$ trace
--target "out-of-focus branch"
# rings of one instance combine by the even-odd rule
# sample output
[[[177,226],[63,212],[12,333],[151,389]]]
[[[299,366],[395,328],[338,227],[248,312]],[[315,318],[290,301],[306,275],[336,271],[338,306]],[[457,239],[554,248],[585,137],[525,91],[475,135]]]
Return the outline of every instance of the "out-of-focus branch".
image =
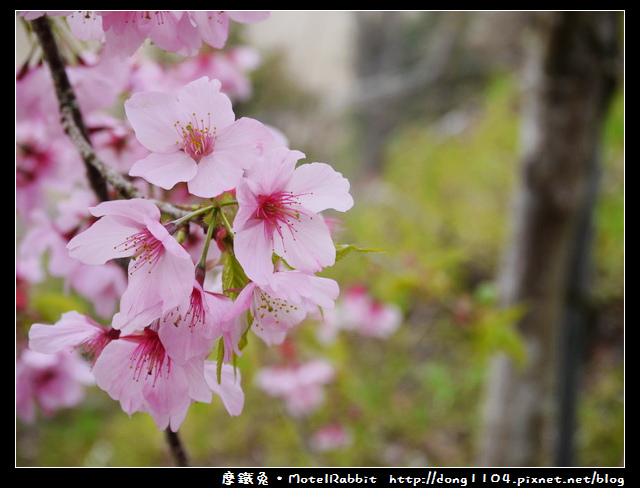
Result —
[[[62,126],[82,157],[87,170],[88,179],[92,189],[100,201],[109,200],[107,185],[111,185],[123,198],[147,198],[133,184],[122,175],[106,164],[97,156],[91,144],[75,94],[67,75],[64,61],[59,50],[52,31],[49,19],[44,16],[30,21],[43,50],[45,60],[49,66],[58,99]],[[170,217],[177,218],[185,216],[188,212],[178,208],[166,202],[154,201],[161,211]]]

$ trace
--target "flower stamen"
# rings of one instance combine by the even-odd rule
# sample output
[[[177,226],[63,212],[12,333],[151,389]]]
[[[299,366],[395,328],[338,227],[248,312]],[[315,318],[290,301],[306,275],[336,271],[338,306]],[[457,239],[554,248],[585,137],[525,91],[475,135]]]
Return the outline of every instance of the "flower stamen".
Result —
[[[179,137],[176,144],[195,161],[199,162],[203,157],[212,153],[214,148],[217,127],[211,127],[211,113],[207,114],[208,118],[207,122],[202,118],[198,120],[195,113],[192,113],[192,120],[185,125],[178,120],[174,125],[178,133]]]

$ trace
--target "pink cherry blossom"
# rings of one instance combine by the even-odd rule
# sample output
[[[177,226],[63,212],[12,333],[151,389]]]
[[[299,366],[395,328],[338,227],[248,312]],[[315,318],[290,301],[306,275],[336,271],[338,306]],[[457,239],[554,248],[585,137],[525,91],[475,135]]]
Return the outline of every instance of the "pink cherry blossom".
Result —
[[[300,152],[281,146],[271,146],[265,150],[262,160],[247,171],[246,176],[239,184],[236,192],[239,208],[234,221],[234,248],[237,258],[249,278],[260,284],[268,283],[274,271],[272,257],[273,253],[282,258],[290,267],[305,272],[314,273],[334,264],[336,253],[330,230],[320,212],[330,208],[340,211],[346,211],[352,207],[354,201],[349,193],[349,181],[324,162],[295,165],[304,155]]]
[[[242,23],[253,23],[263,21],[269,17],[269,12],[263,11],[189,11],[188,15],[192,23],[195,27],[202,41],[211,46],[219,49],[225,46],[228,37],[230,20]]]
[[[158,334],[168,353],[174,361],[184,363],[194,357],[206,357],[216,341],[222,334],[224,330],[224,321],[231,304],[231,299],[223,295],[216,294],[205,291],[196,279],[191,295],[175,309],[163,316],[159,322]]]
[[[146,412],[152,416],[161,430],[170,425],[174,432],[184,419],[193,400],[207,402],[211,401],[211,392],[204,379],[202,359],[198,358],[183,364],[175,363],[168,355],[156,332],[147,327],[143,333],[123,336],[107,345],[96,361],[93,370],[97,385],[120,403],[124,412],[130,415],[136,412]]]
[[[325,360],[317,359],[293,366],[274,366],[261,369],[257,374],[256,380],[259,387],[269,395],[283,399],[288,412],[293,416],[298,417],[310,413],[320,405],[324,398],[323,386],[333,380],[335,372],[333,366]]]
[[[33,283],[38,283],[50,276],[63,279],[65,292],[74,291],[92,302],[96,314],[102,317],[111,317],[122,294],[126,288],[126,276],[122,269],[112,261],[101,265],[87,265],[69,256],[67,248],[68,237],[75,229],[83,226],[86,219],[86,212],[88,201],[87,196],[93,195],[77,190],[70,199],[60,201],[57,207],[59,214],[53,220],[41,211],[32,213],[32,221],[25,233],[17,243],[16,268],[21,277]],[[79,208],[83,208],[84,216],[77,213]],[[77,206],[83,203],[86,204],[81,207]]]
[[[258,51],[248,46],[235,46],[223,51],[203,52],[198,55],[187,58],[183,61],[175,64],[167,70],[162,79],[165,83],[173,78],[184,84],[204,76],[217,79],[221,82],[221,91],[227,95],[233,100],[247,100],[252,92],[252,85],[247,73],[257,68],[261,60]]]
[[[237,313],[237,310],[249,310],[252,318],[252,331],[269,345],[277,345],[282,343],[290,330],[302,322],[310,312],[314,312],[321,308],[326,309],[333,308],[335,299],[339,296],[339,285],[332,279],[311,275],[295,271],[280,271],[273,274],[268,285],[261,285],[251,282],[241,291],[234,303],[230,313]]]
[[[400,326],[402,318],[401,311],[397,305],[390,303],[384,303],[374,299],[365,287],[361,286],[353,286],[346,290],[343,297],[342,304],[342,310],[344,317],[346,327],[368,336],[383,338],[387,338]]]
[[[134,163],[129,175],[139,176],[155,185],[169,189],[179,182],[186,182],[190,193],[201,198],[214,197],[235,188],[242,177],[244,170],[252,166],[261,152],[263,146],[271,142],[273,138],[270,130],[258,121],[244,117],[236,120],[229,97],[221,92],[221,82],[202,77],[183,86],[176,95],[165,92],[138,92],[125,102],[125,111],[138,139],[151,153],[146,157]]]
[[[336,423],[332,423],[321,428],[314,433],[311,439],[310,443],[313,448],[319,451],[328,451],[344,447],[350,444],[352,440],[350,433],[340,424]]]
[[[65,16],[72,33],[83,41],[96,40],[105,42],[107,55],[130,56],[148,39],[161,49],[189,56],[195,55],[204,43],[219,49],[225,46],[229,32],[229,24],[231,20],[242,23],[254,23],[267,19],[270,13],[263,11],[172,11],[19,11],[20,15],[27,20],[33,20],[44,15],[55,16]]]
[[[70,311],[63,314],[58,322],[52,325],[37,323],[33,324],[29,331],[29,348],[34,351],[45,354],[53,354],[63,351],[79,350],[86,359],[94,362],[109,342],[118,338],[120,334],[118,330],[102,326],[87,316],[74,311]]]
[[[114,318],[112,325],[119,329],[126,327],[141,328],[178,306],[191,294],[195,277],[195,266],[189,254],[171,235],[172,224],[160,224],[160,211],[152,202],[142,199],[130,199],[103,202],[89,209],[92,215],[99,218],[93,225],[70,240],[67,246],[70,256],[88,265],[98,265],[117,258],[129,258],[127,290],[121,296],[120,311]]]
[[[81,162],[77,157],[69,143],[68,139],[63,138],[57,131],[53,133],[47,120],[36,118],[27,121],[16,121],[16,174],[15,179],[16,213],[28,222],[34,210],[46,207],[49,193],[53,190],[61,192],[70,191],[74,184],[80,179],[72,176],[82,174]]]
[[[130,56],[140,47],[147,38],[161,49],[187,55],[195,54],[202,44],[185,11],[99,11],[102,21],[102,27],[104,32],[105,52],[109,55],[115,55],[121,57]]]
[[[340,330],[352,331],[369,337],[384,338],[390,337],[402,323],[402,313],[400,308],[392,303],[385,303],[374,299],[366,288],[360,285],[353,285],[343,293],[342,300],[320,319],[319,336],[323,342],[331,342]]]
[[[77,406],[84,398],[86,386],[94,384],[94,380],[89,370],[89,366],[79,355],[77,351],[64,350],[51,354],[36,352],[30,349],[25,349],[21,353],[16,363],[16,413],[20,419],[27,423],[33,423],[36,419],[38,409],[44,416],[50,416],[60,409]]]
[[[229,405],[231,415],[238,415],[238,399],[243,398],[238,380],[228,374],[223,364],[225,374],[221,376],[222,384],[212,384],[211,370],[216,371],[216,367],[201,357],[194,357],[182,363],[174,361],[167,352],[155,328],[147,327],[142,333],[123,336],[107,345],[95,363],[93,371],[98,386],[119,402],[124,412],[130,415],[136,412],[144,412],[151,415],[159,429],[171,428],[175,433],[183,422],[190,406],[194,402],[211,403],[213,392],[222,398],[225,406]]]

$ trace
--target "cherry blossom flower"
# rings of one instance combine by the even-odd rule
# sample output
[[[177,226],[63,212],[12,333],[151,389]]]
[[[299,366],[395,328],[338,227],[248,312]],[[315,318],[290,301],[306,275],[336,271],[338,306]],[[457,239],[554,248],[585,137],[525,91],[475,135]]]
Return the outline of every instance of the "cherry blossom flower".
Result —
[[[184,84],[204,76],[217,79],[221,82],[221,91],[227,95],[233,100],[247,100],[252,93],[252,85],[246,73],[257,68],[261,61],[260,55],[256,49],[248,46],[235,46],[223,51],[203,52],[196,56],[187,58],[166,70],[163,77],[165,83],[173,78],[178,82]]]
[[[225,296],[205,291],[196,279],[191,295],[180,304],[176,309],[169,312],[160,319],[158,333],[167,351],[174,361],[184,363],[194,357],[204,357],[209,353],[214,343],[222,334],[224,330],[224,322],[227,312],[231,305],[231,300]]]
[[[347,446],[352,442],[352,437],[348,431],[341,425],[337,423],[332,423],[321,428],[314,433],[310,441],[311,446],[318,451],[328,451]]]
[[[65,292],[73,291],[90,300],[96,314],[102,317],[110,317],[116,309],[118,301],[126,288],[126,277],[121,268],[113,262],[90,266],[70,257],[67,249],[68,235],[73,233],[75,228],[81,227],[86,219],[86,215],[79,219],[74,214],[88,195],[78,190],[71,199],[60,201],[57,207],[59,214],[54,220],[40,211],[32,213],[32,223],[17,243],[16,268],[21,277],[33,283],[40,283],[48,276],[63,278]],[[87,205],[83,207],[84,214],[86,214]]]
[[[20,15],[28,21],[44,16],[65,16],[73,34],[83,41],[94,40],[104,41],[107,45],[110,53],[126,56],[133,54],[147,38],[161,49],[189,56],[197,54],[203,42],[215,48],[222,49],[225,45],[228,37],[230,20],[241,23],[254,23],[267,19],[271,13],[264,11],[99,11],[19,11]]]
[[[381,338],[387,338],[400,326],[402,318],[401,311],[397,305],[389,303],[384,303],[374,299],[364,286],[353,286],[345,291],[342,301],[342,309],[346,327],[350,329],[355,330],[361,334]]]
[[[320,405],[324,398],[323,386],[333,380],[335,372],[333,367],[328,361],[318,359],[292,366],[274,366],[261,369],[256,376],[257,385],[269,395],[283,399],[288,412],[293,416],[298,417],[312,412]]]
[[[98,265],[117,258],[131,258],[128,267],[128,285],[121,298],[119,313],[114,316],[112,326],[119,329],[126,327],[140,328],[145,326],[181,304],[183,300],[191,294],[195,277],[195,266],[189,254],[171,235],[172,224],[160,224],[160,211],[152,202],[143,199],[104,201],[89,209],[92,215],[99,218],[91,227],[72,238],[67,245],[70,256],[88,265]]]
[[[268,283],[274,269],[272,258],[273,253],[282,258],[291,268],[310,273],[314,273],[334,264],[336,253],[330,230],[320,212],[330,208],[340,211],[346,211],[352,207],[354,201],[349,193],[349,181],[325,163],[308,163],[296,167],[298,160],[304,157],[303,153],[280,146],[271,146],[265,149],[262,160],[247,171],[246,176],[239,184],[236,192],[239,208],[233,224],[235,253],[247,276],[253,281],[260,284]]]
[[[269,285],[261,285],[251,282],[245,286],[236,299],[230,313],[234,314],[239,310],[249,310],[252,318],[252,331],[262,339],[268,345],[282,344],[289,331],[303,321],[310,312],[316,311],[320,308],[327,309],[333,308],[335,299],[339,296],[339,288],[337,282],[331,279],[312,275],[293,270],[291,271],[280,271],[273,274]]]
[[[53,354],[63,351],[79,350],[89,362],[94,362],[108,343],[119,337],[121,331],[102,326],[87,316],[75,311],[70,311],[63,314],[58,322],[52,325],[38,323],[34,323],[29,330],[29,348],[34,351],[45,354]]]
[[[201,46],[201,40],[185,11],[99,11],[101,18],[106,52],[121,57],[132,55],[143,43],[147,38],[161,49],[186,55],[194,55]]]
[[[219,80],[202,77],[183,86],[176,95],[166,92],[138,92],[125,102],[125,111],[138,139],[151,153],[134,164],[130,172],[130,176],[139,176],[151,183],[169,190],[179,182],[186,182],[190,193],[198,197],[209,198],[234,189],[242,177],[245,169],[251,167],[261,152],[263,146],[273,141],[273,135],[268,128],[256,120],[245,117],[236,120],[229,97],[221,92],[221,84]]]
[[[44,416],[50,416],[60,409],[77,406],[84,399],[86,387],[94,384],[94,379],[89,369],[89,365],[80,357],[77,351],[62,350],[53,354],[47,354],[34,351],[30,349],[23,349],[16,363],[16,413],[21,420],[27,423],[33,423],[36,419],[38,409]]]
[[[228,37],[230,20],[241,23],[254,23],[262,21],[269,17],[270,13],[266,11],[189,11],[187,13],[191,22],[195,27],[201,40],[205,43],[215,48],[219,49],[225,46]]]
[[[390,337],[402,323],[402,312],[397,305],[390,303],[384,303],[373,298],[365,286],[355,285],[346,289],[340,302],[320,319],[320,325],[318,331],[318,335],[323,342],[331,342],[340,330],[352,331],[366,336],[384,339]]]
[[[157,326],[148,327],[141,333],[123,336],[107,345],[93,367],[93,372],[98,386],[119,402],[124,412],[130,415],[136,412],[145,412],[152,416],[159,430],[169,428],[176,432],[184,420],[189,408],[193,402],[211,403],[213,393],[220,396],[232,415],[238,415],[243,405],[238,401],[243,398],[238,379],[229,374],[226,370],[219,385],[211,380],[217,367],[201,357],[194,357],[184,362],[173,361],[167,352],[156,330]]]

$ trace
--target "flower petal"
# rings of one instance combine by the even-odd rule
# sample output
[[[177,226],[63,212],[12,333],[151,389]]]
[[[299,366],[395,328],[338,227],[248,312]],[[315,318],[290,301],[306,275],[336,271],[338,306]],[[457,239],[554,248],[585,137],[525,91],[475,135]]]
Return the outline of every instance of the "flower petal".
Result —
[[[196,176],[198,169],[198,165],[190,156],[180,151],[168,154],[158,153],[151,153],[144,158],[135,162],[130,169],[129,174],[131,176],[144,178],[148,182],[152,184],[168,190],[172,188],[179,182],[185,182],[191,180]]]
[[[315,273],[335,263],[336,251],[328,226],[320,215],[307,213],[300,213],[295,224],[295,228],[291,232],[287,229],[282,229],[282,236],[274,234],[273,241],[274,252],[281,257],[293,268],[305,272]]]
[[[88,317],[75,311],[71,311],[63,314],[58,322],[53,325],[41,324],[37,323],[32,325],[29,331],[29,348],[34,351],[47,354],[53,354],[64,349],[73,349],[87,340],[102,332],[103,328]]]
[[[135,132],[138,141],[150,151],[164,153],[176,152],[178,148],[179,134],[176,130],[175,124],[179,119],[180,113],[176,97],[170,93],[156,92],[139,92],[133,94],[124,104],[126,116]]]
[[[310,163],[298,166],[290,179],[290,189],[297,197],[302,206],[315,212],[319,212],[331,208],[343,212],[349,210],[353,205],[353,199],[349,192],[350,186],[349,181],[329,165],[324,163]]]
[[[267,283],[273,271],[273,265],[272,260],[273,248],[270,236],[266,233],[265,226],[261,221],[245,228],[240,232],[236,233],[234,240],[234,250],[236,257],[242,266],[245,273],[248,278],[253,281],[260,284]]]

